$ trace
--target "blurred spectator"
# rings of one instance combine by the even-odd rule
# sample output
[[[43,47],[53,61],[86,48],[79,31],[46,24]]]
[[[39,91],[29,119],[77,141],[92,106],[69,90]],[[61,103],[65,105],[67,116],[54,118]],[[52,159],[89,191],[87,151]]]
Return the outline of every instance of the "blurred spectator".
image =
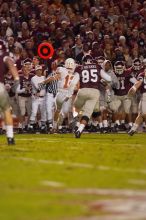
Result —
[[[82,51],[78,54],[76,58],[77,62],[81,64],[82,62],[82,57],[85,55],[90,54],[91,50],[90,52],[90,47],[88,43],[84,43],[83,46],[83,47]]]
[[[123,49],[118,47],[116,49],[115,47],[115,52],[113,62],[114,63],[117,61],[125,61],[125,58],[123,53]]]
[[[91,54],[94,59],[95,59],[100,56],[104,56],[104,52],[103,52],[102,48],[99,47],[99,43],[95,41],[92,43]]]
[[[6,40],[10,51],[15,53],[16,56],[18,49],[14,49],[18,47],[22,49],[21,56],[25,58],[30,57],[32,58],[37,55],[37,48],[38,44],[45,40],[51,42],[55,48],[56,52],[61,46],[64,51],[64,56],[74,56],[80,64],[82,55],[85,53],[90,53],[91,48],[94,57],[98,54],[104,56],[112,61],[119,59],[125,59],[128,67],[132,61],[129,61],[135,57],[140,56],[142,60],[146,55],[146,1],[142,0],[138,0],[134,1],[130,0],[119,1],[99,0],[96,1],[92,0],[51,0],[37,1],[33,0],[27,1],[20,1],[16,0],[8,1],[0,0],[0,38]],[[93,47],[93,42],[98,42]]]
[[[125,65],[127,68],[131,66],[132,66],[132,58],[130,53],[130,49],[127,47],[126,46],[123,50],[123,53],[125,61]]]
[[[75,45],[72,47],[73,57],[76,58],[78,54],[82,52],[83,42],[82,44],[82,39],[80,35],[77,35],[75,39]]]

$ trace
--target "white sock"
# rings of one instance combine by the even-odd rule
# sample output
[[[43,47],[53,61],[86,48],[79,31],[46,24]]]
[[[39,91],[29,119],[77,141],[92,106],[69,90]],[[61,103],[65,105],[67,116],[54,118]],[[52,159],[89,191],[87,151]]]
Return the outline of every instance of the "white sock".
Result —
[[[111,123],[111,127],[113,128],[115,124],[113,123]]]
[[[138,129],[139,125],[134,123],[132,127],[132,130],[136,131]]]
[[[101,128],[103,128],[103,123],[101,121],[99,124],[100,129]]]
[[[125,124],[125,120],[121,120],[121,124]]]
[[[108,123],[107,120],[103,120],[103,125],[106,129],[108,127]]]
[[[131,128],[133,125],[133,124],[134,123],[130,122],[128,123]]]
[[[120,125],[120,123],[118,119],[117,121],[116,119],[115,124]]]
[[[84,124],[80,124],[79,129],[78,127],[78,132],[79,130],[82,134],[82,132],[85,127],[85,125]]]
[[[6,136],[12,138],[14,137],[13,128],[13,126],[11,125],[6,125]]]

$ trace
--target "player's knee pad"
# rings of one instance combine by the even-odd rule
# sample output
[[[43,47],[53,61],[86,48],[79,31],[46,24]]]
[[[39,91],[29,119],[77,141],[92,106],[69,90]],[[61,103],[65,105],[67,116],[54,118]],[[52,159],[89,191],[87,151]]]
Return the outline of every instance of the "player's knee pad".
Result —
[[[85,120],[88,124],[89,119],[90,118],[86,116],[82,116],[81,119],[81,120]]]

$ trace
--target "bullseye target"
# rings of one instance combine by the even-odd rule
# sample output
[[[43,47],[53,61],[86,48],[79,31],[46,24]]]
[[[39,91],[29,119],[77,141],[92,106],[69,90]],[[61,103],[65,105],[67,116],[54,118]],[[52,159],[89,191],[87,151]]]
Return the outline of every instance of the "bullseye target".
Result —
[[[54,53],[54,49],[52,45],[50,43],[46,42],[39,44],[38,49],[38,54],[40,58],[44,59],[48,59],[52,57]]]

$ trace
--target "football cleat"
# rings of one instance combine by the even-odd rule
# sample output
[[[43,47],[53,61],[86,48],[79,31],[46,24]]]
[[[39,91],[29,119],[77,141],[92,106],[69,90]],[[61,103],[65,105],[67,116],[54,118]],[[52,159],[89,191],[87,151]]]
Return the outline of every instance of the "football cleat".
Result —
[[[135,130],[131,129],[132,130],[128,131],[128,135],[132,136],[137,132]]]
[[[81,134],[82,133],[78,130],[76,131],[75,132],[75,138],[80,138]]]
[[[120,126],[117,124],[115,124],[113,131],[114,132],[119,132],[120,130]]]
[[[23,134],[23,129],[22,128],[18,128],[18,134]]]
[[[127,129],[124,123],[123,122],[120,126],[119,124],[119,130],[122,131],[126,131]]]
[[[14,138],[12,138],[8,137],[7,140],[8,145],[15,145],[15,143]]]
[[[40,129],[40,133],[45,134],[47,133],[47,129],[46,125],[42,125]]]
[[[99,131],[101,134],[104,133],[104,128],[102,127],[98,129],[100,130]]]

